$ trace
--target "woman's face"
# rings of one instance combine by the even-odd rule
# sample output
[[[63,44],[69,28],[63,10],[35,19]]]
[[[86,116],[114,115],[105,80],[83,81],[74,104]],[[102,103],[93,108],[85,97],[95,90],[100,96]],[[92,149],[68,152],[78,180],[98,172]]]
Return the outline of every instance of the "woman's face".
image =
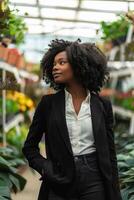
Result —
[[[67,55],[66,51],[63,51],[59,53],[55,56],[54,60],[52,73],[54,78],[55,83],[68,83],[73,80],[74,80],[74,77],[72,68],[68,61]]]

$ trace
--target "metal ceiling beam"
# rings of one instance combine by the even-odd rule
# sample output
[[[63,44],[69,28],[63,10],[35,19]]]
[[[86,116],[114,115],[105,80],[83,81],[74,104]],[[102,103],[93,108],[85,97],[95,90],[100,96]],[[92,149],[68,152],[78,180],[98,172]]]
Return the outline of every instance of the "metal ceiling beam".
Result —
[[[36,2],[39,14],[39,17],[41,17],[41,10],[39,4],[39,0],[36,0]],[[42,25],[42,21],[40,24]]]
[[[21,3],[9,3],[12,5],[19,6],[30,7],[42,9],[43,8],[47,8],[52,9],[50,8],[54,9],[69,10],[78,11],[93,12],[109,13],[117,14],[119,13],[123,13],[123,12],[119,10],[116,11],[112,10],[114,11],[109,10],[105,10],[93,9],[83,8],[79,7],[78,9],[78,7],[74,8],[63,7],[57,6],[42,6],[38,4],[37,6],[37,4],[33,5]],[[98,1],[103,1],[101,0],[100,0]]]
[[[73,22],[78,23],[76,22],[81,23],[87,23],[92,24],[90,23],[95,24],[100,24],[100,22],[90,21],[83,20],[79,20],[73,19],[75,20],[71,19],[67,19],[55,18],[39,17],[30,16],[28,15],[29,16],[19,15],[24,18],[24,17],[27,18],[35,19],[46,20],[53,20],[58,22],[59,21],[69,22]]]

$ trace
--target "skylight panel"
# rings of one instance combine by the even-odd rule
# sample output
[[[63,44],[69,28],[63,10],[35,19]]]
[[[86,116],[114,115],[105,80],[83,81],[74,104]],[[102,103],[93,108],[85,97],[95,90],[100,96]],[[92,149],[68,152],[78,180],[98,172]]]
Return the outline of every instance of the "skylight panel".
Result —
[[[127,2],[113,1],[95,1],[83,0],[81,6],[81,8],[95,9],[100,10],[104,10],[108,11],[106,10],[112,11],[116,11],[114,12],[119,11],[125,11],[123,12],[127,11],[128,6]]]
[[[55,33],[55,35],[59,35],[70,36],[74,36],[81,37],[79,36],[83,37],[87,37],[91,38],[92,37],[96,37],[96,32],[93,30],[88,30],[87,28],[86,32],[84,29],[68,29],[64,30],[61,30]]]
[[[98,24],[88,23],[84,23],[78,22],[74,24],[76,26],[74,27],[80,28],[84,28],[95,29],[99,29],[100,27],[100,25]]]
[[[70,7],[74,8],[78,6],[78,0],[53,0],[55,1],[49,0],[39,0],[40,4],[44,6],[52,6],[65,7],[69,7],[72,8]]]
[[[28,0],[30,1],[26,0],[20,0],[22,1],[18,0],[10,0],[11,3],[19,3],[30,4],[31,5],[36,4],[36,0]]]
[[[39,34],[43,32],[43,27],[40,25],[29,25],[28,28],[28,33],[34,33]]]
[[[33,7],[19,6],[14,6],[16,7],[14,8],[19,10],[18,14],[21,15],[25,15],[25,13],[28,13],[29,16],[38,17],[39,15],[38,8],[37,7]]]
[[[55,20],[43,20],[42,22],[44,26],[49,26],[62,27],[71,27],[75,24],[73,22],[69,22],[59,21],[58,22]]]
[[[55,31],[64,30],[65,29],[74,27],[74,23],[70,22],[58,21],[58,24],[56,20],[43,20],[43,23],[42,23],[44,27],[44,29],[43,27],[44,32],[51,32],[49,33],[53,32],[52,33]]]
[[[41,24],[41,20],[39,19],[25,18],[24,19],[25,23],[29,25],[29,24],[33,25],[37,25]]]
[[[117,16],[115,14],[111,13],[103,13],[97,12],[79,11],[78,16],[77,20],[78,18],[79,20],[92,21],[97,22],[104,21],[112,21],[117,19]]]
[[[130,2],[129,4],[129,8],[130,10],[134,10],[134,3]]]
[[[67,19],[74,19],[75,15],[75,11],[71,10],[57,9],[42,8],[41,11],[42,16],[48,18],[52,18]]]

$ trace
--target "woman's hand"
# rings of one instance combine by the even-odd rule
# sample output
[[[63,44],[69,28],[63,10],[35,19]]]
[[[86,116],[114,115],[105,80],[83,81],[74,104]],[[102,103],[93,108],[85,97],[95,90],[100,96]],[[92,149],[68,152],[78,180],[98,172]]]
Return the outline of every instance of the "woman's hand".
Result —
[[[47,159],[45,162],[44,166],[42,170],[42,177],[38,180],[45,180],[45,178],[51,183],[65,184],[69,183],[69,181],[66,176],[63,175],[63,173],[55,173],[53,168],[53,164],[52,161]]]

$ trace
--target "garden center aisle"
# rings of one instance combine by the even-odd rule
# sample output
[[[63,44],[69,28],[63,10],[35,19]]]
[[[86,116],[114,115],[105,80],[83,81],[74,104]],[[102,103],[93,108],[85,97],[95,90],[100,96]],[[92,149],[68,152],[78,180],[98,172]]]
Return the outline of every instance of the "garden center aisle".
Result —
[[[13,194],[12,196],[12,200],[37,200],[37,198],[39,190],[40,184],[41,182],[39,180],[40,177],[39,174],[35,173],[34,175],[33,173],[29,168],[24,172],[23,177],[27,179],[27,183],[24,190],[22,192],[15,194],[17,195]]]

